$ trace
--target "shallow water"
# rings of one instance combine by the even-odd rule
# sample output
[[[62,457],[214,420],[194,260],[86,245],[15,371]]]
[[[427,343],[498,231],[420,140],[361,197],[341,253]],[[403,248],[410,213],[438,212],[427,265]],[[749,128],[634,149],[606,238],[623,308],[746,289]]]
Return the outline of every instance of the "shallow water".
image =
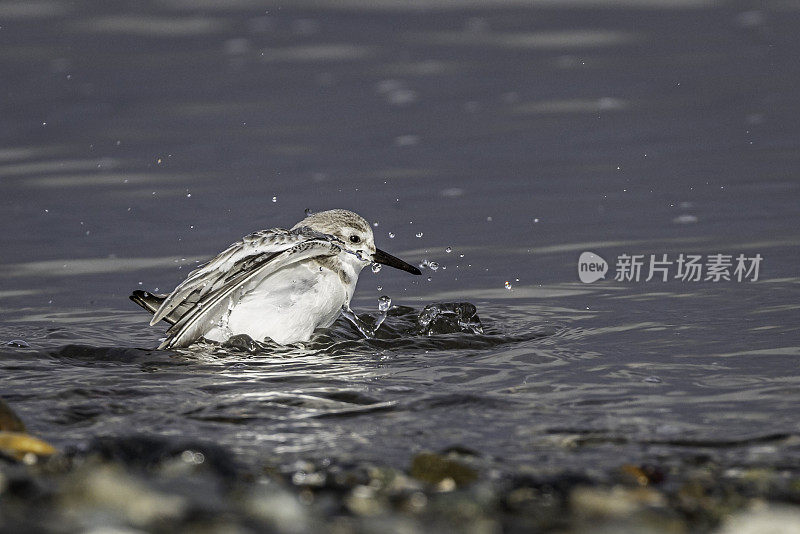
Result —
[[[176,353],[142,348],[140,313],[106,310],[105,332],[97,317],[79,313],[41,317],[36,328],[27,328],[29,347],[3,350],[4,398],[15,407],[32,430],[61,446],[81,446],[97,436],[139,434],[207,439],[230,448],[246,463],[269,460],[289,467],[296,459],[315,458],[375,462],[401,468],[414,452],[459,446],[469,448],[507,470],[534,465],[541,471],[612,469],[624,458],[631,463],[702,453],[725,465],[800,463],[800,448],[780,445],[797,432],[798,377],[792,371],[797,349],[782,342],[793,330],[775,325],[792,318],[790,299],[784,297],[784,310],[753,309],[745,319],[748,326],[735,340],[723,338],[741,323],[734,305],[724,309],[725,291],[719,288],[704,297],[721,312],[721,319],[698,325],[691,294],[678,291],[636,297],[613,291],[558,297],[558,306],[549,306],[534,297],[480,302],[485,334],[400,335],[401,321],[420,312],[407,309],[387,317],[385,339],[367,340],[342,319],[332,333],[303,348],[274,348],[252,353],[208,345]],[[648,310],[665,299],[673,299],[669,317],[647,317]],[[590,296],[600,309],[580,309]]]
[[[131,8],[120,2],[13,3],[0,7],[2,122],[0,126],[0,341],[23,339],[30,347],[0,347],[1,396],[18,412],[32,432],[62,447],[79,449],[96,436],[150,435],[217,442],[247,465],[268,461],[287,471],[296,459],[374,462],[404,468],[417,451],[466,447],[501,471],[600,472],[627,463],[679,464],[700,456],[728,466],[763,466],[800,471],[800,375],[798,367],[800,101],[797,96],[800,11],[790,3],[643,2],[471,3],[469,8],[443,1],[425,9],[394,3],[302,3],[266,9],[248,2],[192,4],[165,0]],[[177,353],[153,351],[163,331],[147,326],[148,317],[126,298],[132,289],[169,290],[195,265],[254,229],[295,224],[305,210],[351,208],[373,222],[378,246],[410,262],[437,261],[442,267],[416,278],[388,268],[362,274],[352,309],[371,314],[381,294],[418,312],[434,301],[468,301],[475,304],[488,332],[364,340],[343,321],[324,345],[254,354],[209,348]],[[763,256],[758,281],[615,282],[613,260],[621,254],[668,254],[673,261],[680,254]],[[584,285],[577,278],[578,256],[592,250],[611,263],[607,279]],[[389,315],[387,330],[403,317]]]

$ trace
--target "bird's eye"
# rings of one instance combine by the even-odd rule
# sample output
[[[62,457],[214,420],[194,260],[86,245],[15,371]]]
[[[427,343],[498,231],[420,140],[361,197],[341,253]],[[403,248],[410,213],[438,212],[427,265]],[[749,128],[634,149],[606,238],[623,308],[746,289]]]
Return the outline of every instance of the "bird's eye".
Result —
[[[359,236],[355,235],[351,235],[350,238],[351,243],[357,244],[358,243],[362,240],[361,239]]]

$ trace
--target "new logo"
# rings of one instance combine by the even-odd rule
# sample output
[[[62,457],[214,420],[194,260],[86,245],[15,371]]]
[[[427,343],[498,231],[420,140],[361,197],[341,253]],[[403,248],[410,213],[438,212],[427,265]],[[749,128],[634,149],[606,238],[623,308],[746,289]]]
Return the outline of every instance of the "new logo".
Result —
[[[583,283],[592,283],[600,279],[604,278],[608,270],[608,263],[600,256],[592,252],[582,252],[579,258],[578,267],[578,276]]]

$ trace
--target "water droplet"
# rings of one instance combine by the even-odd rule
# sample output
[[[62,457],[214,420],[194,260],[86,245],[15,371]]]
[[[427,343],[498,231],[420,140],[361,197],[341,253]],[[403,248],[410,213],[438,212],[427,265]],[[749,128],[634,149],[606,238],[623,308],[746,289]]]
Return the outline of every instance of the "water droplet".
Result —
[[[376,227],[380,226],[379,225],[379,221],[375,221],[374,223],[373,221],[373,226]]]
[[[428,276],[430,277],[427,277],[427,281],[430,282],[432,281],[432,277]]]
[[[505,281],[504,285],[507,290],[512,290],[512,285],[509,281]]]
[[[272,197],[272,201],[273,203],[277,202],[277,197],[275,196]]]
[[[382,266],[380,264],[376,263],[372,263],[371,268],[371,269],[373,273],[377,273],[381,270]]]
[[[494,219],[490,216],[489,215],[486,219],[487,222],[492,222],[493,220]]]
[[[452,248],[449,246],[445,248],[445,252],[449,254],[450,253],[452,252]]]
[[[389,310],[391,306],[391,297],[385,295],[378,298],[378,308],[380,312],[385,312]]]
[[[192,196],[192,194],[191,193],[187,193],[186,196],[186,198],[191,198]]]
[[[534,218],[533,222],[536,223],[537,223],[541,220],[538,218]]]
[[[431,270],[436,271],[438,270],[439,266],[439,265],[437,262],[433,261],[428,263],[428,265]]]
[[[416,320],[421,327],[425,328],[440,314],[440,310],[438,306],[434,305],[430,305],[425,307]]]
[[[395,238],[395,234],[391,232],[390,233],[389,231],[388,236],[390,239],[394,239]]]
[[[415,234],[417,238],[421,238],[423,237],[423,233],[422,232],[418,232],[420,233]]]
[[[304,213],[306,217],[310,216],[313,212],[310,208],[306,208],[304,211]]]
[[[378,285],[377,288],[378,291],[382,291],[382,289],[383,289],[381,285]]]
[[[460,259],[461,258],[464,258],[464,254],[459,254]]]

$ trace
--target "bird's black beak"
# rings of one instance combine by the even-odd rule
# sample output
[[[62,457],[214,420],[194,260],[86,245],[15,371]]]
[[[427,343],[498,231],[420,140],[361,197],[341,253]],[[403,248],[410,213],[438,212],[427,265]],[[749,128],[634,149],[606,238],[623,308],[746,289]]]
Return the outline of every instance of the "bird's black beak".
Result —
[[[373,262],[393,267],[416,275],[422,275],[421,271],[417,268],[377,248],[373,256]]]

